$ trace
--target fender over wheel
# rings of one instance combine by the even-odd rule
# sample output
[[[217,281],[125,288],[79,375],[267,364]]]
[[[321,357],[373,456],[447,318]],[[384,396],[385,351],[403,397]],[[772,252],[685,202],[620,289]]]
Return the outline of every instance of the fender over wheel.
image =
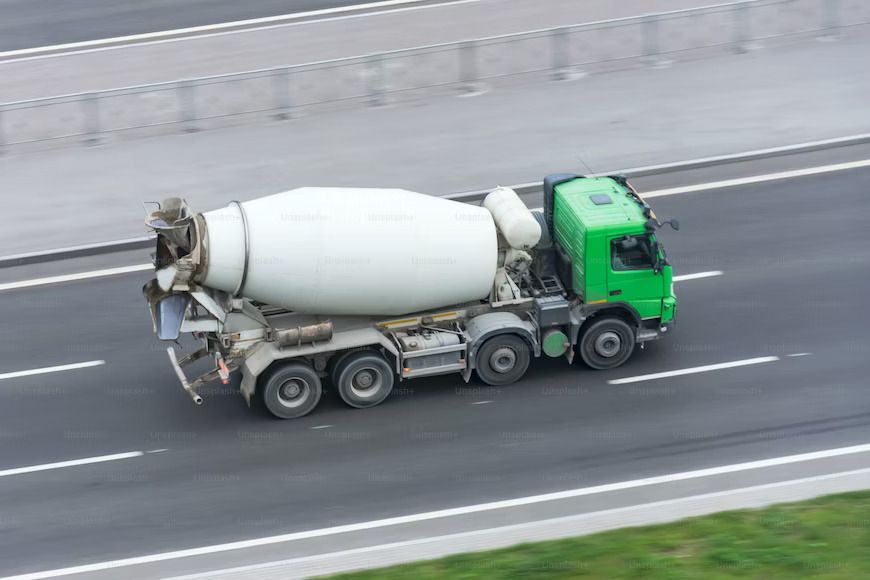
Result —
[[[476,372],[478,376],[484,383],[494,386],[508,385],[521,379],[529,367],[531,360],[530,348],[523,339],[514,334],[504,334],[492,337],[486,340],[477,352],[476,357]]]

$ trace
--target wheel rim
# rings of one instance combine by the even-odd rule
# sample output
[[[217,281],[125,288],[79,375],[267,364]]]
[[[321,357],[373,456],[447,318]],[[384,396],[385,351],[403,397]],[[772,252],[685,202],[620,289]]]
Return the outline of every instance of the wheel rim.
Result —
[[[351,392],[358,397],[365,398],[373,396],[379,392],[384,382],[380,372],[374,368],[368,367],[358,370],[352,377],[350,383]]]
[[[301,378],[296,377],[287,380],[282,383],[278,390],[277,395],[278,400],[281,405],[287,408],[296,408],[302,405],[307,399],[311,390],[308,382]]]
[[[600,334],[595,340],[594,345],[594,349],[597,355],[607,358],[610,358],[616,355],[621,351],[622,341],[618,333],[611,331],[607,331]]]
[[[512,349],[505,347],[501,347],[493,352],[489,359],[490,367],[495,371],[503,374],[511,371],[516,364],[517,358],[516,354]]]

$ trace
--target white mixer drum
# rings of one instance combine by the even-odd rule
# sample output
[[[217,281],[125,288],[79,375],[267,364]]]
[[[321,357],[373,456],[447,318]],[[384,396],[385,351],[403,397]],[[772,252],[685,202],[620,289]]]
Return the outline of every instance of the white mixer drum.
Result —
[[[491,291],[497,267],[497,235],[493,218],[487,209],[400,189],[305,187],[241,203],[242,213],[236,204],[202,214],[206,224],[206,269],[199,277],[202,284],[235,294],[244,279],[240,294],[248,298],[299,312],[329,315],[397,315],[486,298]],[[245,248],[248,247],[247,273],[245,269]]]

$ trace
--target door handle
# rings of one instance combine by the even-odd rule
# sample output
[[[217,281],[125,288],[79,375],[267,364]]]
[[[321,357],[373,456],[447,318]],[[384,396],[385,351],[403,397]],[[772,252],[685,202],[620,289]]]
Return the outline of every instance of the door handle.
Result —
[[[609,292],[610,297],[611,296],[615,296],[621,294],[622,290],[620,289],[616,289],[618,290],[613,290]]]

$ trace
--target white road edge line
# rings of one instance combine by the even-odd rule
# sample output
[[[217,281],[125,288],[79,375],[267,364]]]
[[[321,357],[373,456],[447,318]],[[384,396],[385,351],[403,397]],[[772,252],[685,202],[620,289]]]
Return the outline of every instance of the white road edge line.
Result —
[[[18,475],[63,468],[107,462],[115,461],[143,456],[147,452],[139,451],[114,454],[66,461],[1,470],[0,471],[0,477]]]
[[[676,194],[715,189],[779,179],[784,179],[870,166],[870,159],[866,160],[804,169],[717,182],[713,182],[669,189],[649,191],[640,195],[643,199]],[[145,270],[153,268],[151,263],[84,273],[25,281],[0,284],[0,291],[39,285],[46,284]],[[531,211],[543,211],[543,208],[530,208]],[[679,278],[684,280],[691,279],[684,276]],[[522,187],[518,185],[510,187]]]
[[[745,185],[769,181],[814,175],[859,168],[870,166],[870,160],[857,161],[775,173],[699,184],[690,186],[683,186],[674,188],[658,190],[640,194],[642,198],[653,198],[679,194]]]
[[[39,580],[165,561],[314,538],[430,520],[528,505],[666,483],[700,478],[860,453],[870,452],[870,444],[858,445],[741,463],[691,471],[538,495],[408,515],[274,536],[161,553],[124,559],[0,578],[0,580]]]
[[[374,2],[288,14],[170,30],[46,46],[36,47],[0,52],[0,59],[19,56],[24,58],[12,58],[0,61],[0,64],[20,62],[38,59],[89,53],[138,46],[168,43],[300,25],[312,24],[426,9],[479,2],[481,0],[451,0],[434,4],[415,5],[427,0],[383,0]],[[360,14],[346,14],[358,11],[386,8]],[[292,22],[312,17],[316,19],[299,22]],[[40,54],[48,52],[53,54]]]
[[[213,578],[217,575],[239,574],[263,569],[324,561],[330,562],[342,557],[380,552],[431,544],[449,542],[455,545],[461,540],[490,535],[510,536],[515,532],[532,529],[539,529],[553,524],[570,523],[596,519],[608,519],[621,514],[644,510],[671,508],[678,505],[788,487],[870,473],[870,467],[848,471],[828,474],[703,494],[578,514],[497,527],[378,545],[250,565],[179,576],[166,577],[162,580],[200,580]],[[381,565],[368,566],[369,570],[382,567]],[[511,543],[515,544],[525,540],[512,539]],[[475,548],[467,551],[479,551]]]
[[[0,284],[0,291],[11,290],[29,287],[88,279],[149,270],[154,268],[153,264],[148,263],[129,266],[57,276],[14,282]],[[684,275],[674,276],[673,281],[680,281],[698,278],[703,278],[723,275],[722,271],[711,271]]]
[[[0,284],[0,291],[17,289],[42,285],[87,279],[128,273],[148,270],[155,268],[152,263],[134,265],[72,274],[71,274],[27,280],[23,281],[4,283]]]
[[[36,375],[50,373],[87,368],[106,364],[104,360],[91,361],[34,369],[29,370],[4,373],[0,374],[0,380],[16,378]]]
[[[679,376],[725,369],[772,362],[780,360],[779,356],[769,356],[701,366],[684,369],[649,374],[625,378],[608,380],[608,384],[624,384],[658,379]]]

